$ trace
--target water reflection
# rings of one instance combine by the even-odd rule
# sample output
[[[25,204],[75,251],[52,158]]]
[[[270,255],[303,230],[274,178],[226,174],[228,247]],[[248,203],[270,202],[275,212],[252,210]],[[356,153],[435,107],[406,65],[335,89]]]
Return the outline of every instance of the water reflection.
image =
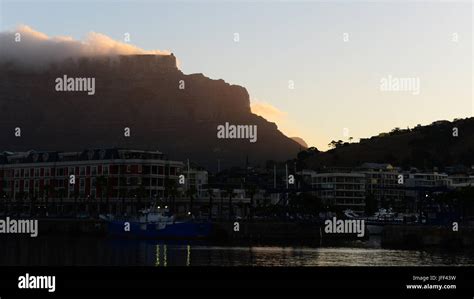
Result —
[[[474,265],[474,250],[453,252],[445,251],[402,250],[382,249],[377,241],[355,242],[346,247],[336,246],[310,247],[270,246],[217,246],[194,243],[161,243],[145,241],[104,239],[96,238],[39,237],[37,238],[26,238],[4,239],[0,240],[0,265],[42,265],[59,266],[78,265],[149,266],[163,267],[172,266],[424,266],[447,265]]]

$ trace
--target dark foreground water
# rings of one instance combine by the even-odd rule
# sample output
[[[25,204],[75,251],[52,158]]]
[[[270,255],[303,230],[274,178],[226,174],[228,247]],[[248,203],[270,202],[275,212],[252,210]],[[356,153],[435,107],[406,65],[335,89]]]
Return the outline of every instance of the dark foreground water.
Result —
[[[219,246],[195,243],[162,243],[147,241],[107,239],[94,237],[45,237],[29,238],[17,239],[0,239],[0,265],[39,265],[60,266],[65,265],[104,266],[407,266],[474,265],[474,249],[458,251],[420,250],[403,250],[381,249],[379,239],[373,239],[363,242],[359,241],[346,244],[342,247],[322,246],[316,247],[272,246]]]

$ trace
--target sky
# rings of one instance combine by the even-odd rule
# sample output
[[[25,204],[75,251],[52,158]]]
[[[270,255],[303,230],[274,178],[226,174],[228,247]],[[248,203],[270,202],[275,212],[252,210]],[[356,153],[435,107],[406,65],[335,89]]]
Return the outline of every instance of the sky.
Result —
[[[12,1],[0,0],[0,31],[12,30],[23,24],[49,36],[67,36],[83,41],[92,31],[122,42],[127,32],[134,46],[147,50],[172,51],[179,60],[181,70],[186,74],[202,73],[209,77],[244,86],[248,90],[253,111],[276,123],[286,136],[300,136],[311,146],[326,150],[330,141],[366,138],[398,127],[403,128],[429,124],[437,120],[471,117],[474,113],[473,76],[472,1],[224,1],[48,1]],[[393,84],[405,79],[419,83],[398,91]],[[382,80],[391,80],[392,84],[388,91],[381,88]]]

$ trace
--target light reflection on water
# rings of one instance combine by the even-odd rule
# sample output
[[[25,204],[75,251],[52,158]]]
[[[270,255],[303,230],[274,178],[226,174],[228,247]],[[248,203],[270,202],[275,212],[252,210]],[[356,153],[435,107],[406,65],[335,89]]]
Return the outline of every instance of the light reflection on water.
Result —
[[[154,266],[158,267],[177,266],[429,266],[452,265],[474,265],[474,250],[467,251],[399,250],[380,248],[380,240],[374,239],[364,242],[358,241],[342,246],[302,247],[280,246],[218,246],[201,244],[171,243],[161,243],[145,241],[91,238],[39,237],[5,240],[1,240],[0,253],[0,265],[48,265],[53,266],[74,265],[137,266]]]
[[[304,248],[284,247],[236,247],[214,246],[192,246],[192,264],[186,259],[186,265],[199,266],[430,266],[453,265],[474,265],[474,256],[465,253],[459,254],[423,251],[381,249],[370,248],[336,247]],[[185,250],[182,246],[168,245],[155,245],[159,247],[169,247],[179,257],[181,251]]]

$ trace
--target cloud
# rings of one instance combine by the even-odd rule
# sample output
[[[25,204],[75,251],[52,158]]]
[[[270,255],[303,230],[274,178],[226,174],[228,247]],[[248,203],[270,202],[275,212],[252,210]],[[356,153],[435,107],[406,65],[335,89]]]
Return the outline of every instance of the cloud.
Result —
[[[276,123],[278,127],[284,134],[288,136],[292,136],[296,134],[297,130],[292,126],[289,120],[287,113],[274,106],[267,102],[261,101],[257,99],[252,99],[251,104],[251,112],[260,116],[271,122]]]
[[[283,111],[267,102],[258,100],[254,98],[251,102],[251,112],[255,114],[259,115],[263,117],[267,120],[276,123],[279,130],[287,136],[290,137],[298,136],[298,138],[302,139],[298,142],[304,141],[302,142],[306,144],[305,140],[308,141],[307,137],[313,135],[313,133],[309,133],[307,130],[303,129],[295,122],[291,120],[287,112]]]
[[[274,122],[278,122],[283,120],[287,118],[287,113],[282,111],[274,106],[266,102],[262,102],[257,100],[256,101],[252,101],[251,105],[251,109],[252,113],[259,115],[270,121]]]
[[[170,51],[162,51],[158,50],[148,51],[132,45],[114,40],[108,36],[100,33],[92,32],[88,33],[83,40],[76,40],[68,36],[61,36],[51,37],[41,32],[37,31],[26,25],[20,25],[15,30],[11,31],[0,32],[0,63],[5,62],[10,62],[22,65],[28,67],[42,67],[54,62],[58,62],[70,58],[97,56],[110,56],[140,54],[169,55]],[[16,41],[19,37],[20,41]]]

